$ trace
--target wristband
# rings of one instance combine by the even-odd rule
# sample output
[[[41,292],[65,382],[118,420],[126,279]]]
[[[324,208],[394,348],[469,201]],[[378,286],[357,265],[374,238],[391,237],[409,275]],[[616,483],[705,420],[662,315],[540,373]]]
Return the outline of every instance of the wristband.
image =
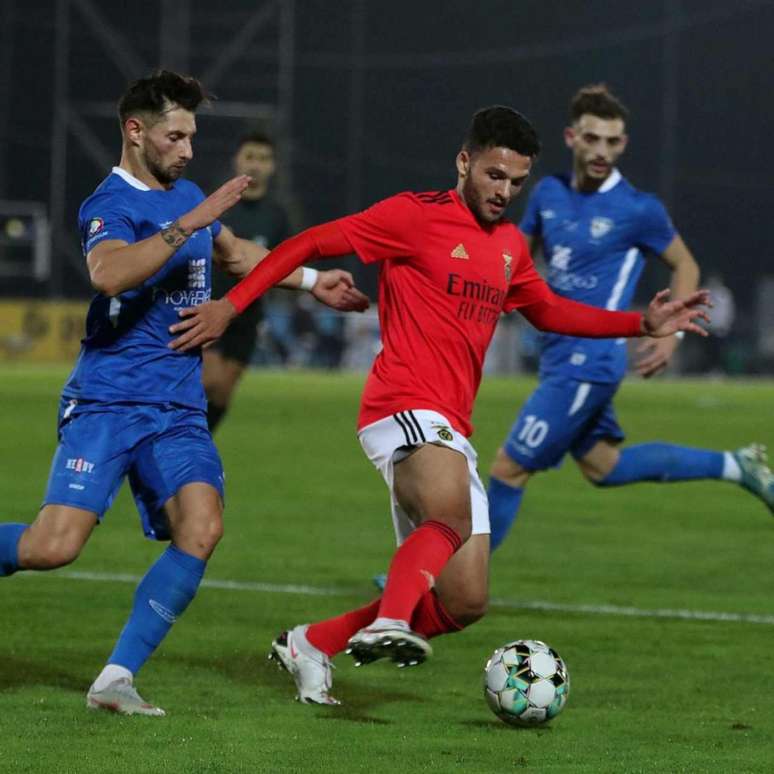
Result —
[[[679,330],[674,334],[677,340],[682,341],[685,337],[685,331],[681,330]]]
[[[317,270],[312,268],[302,267],[302,276],[300,286],[300,290],[311,291],[317,281],[319,274]]]

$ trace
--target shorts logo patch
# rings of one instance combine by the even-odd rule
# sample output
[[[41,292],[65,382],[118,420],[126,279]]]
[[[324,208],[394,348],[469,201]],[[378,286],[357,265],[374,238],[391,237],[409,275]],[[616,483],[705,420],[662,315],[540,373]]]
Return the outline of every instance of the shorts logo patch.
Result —
[[[82,458],[70,458],[66,460],[66,469],[81,473],[92,473],[96,463],[89,462]]]
[[[449,442],[453,441],[453,434],[450,428],[446,425],[441,424],[437,423],[433,423],[432,426],[436,431],[439,438],[444,441]]]
[[[91,219],[89,223],[88,229],[88,233],[89,237],[93,236],[98,233],[104,229],[104,219],[97,217]]]

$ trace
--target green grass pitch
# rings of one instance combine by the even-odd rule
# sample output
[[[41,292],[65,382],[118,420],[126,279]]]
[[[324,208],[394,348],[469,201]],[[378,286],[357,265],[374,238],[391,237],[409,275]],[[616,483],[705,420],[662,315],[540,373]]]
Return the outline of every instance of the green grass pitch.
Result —
[[[634,486],[599,492],[584,482],[571,462],[532,481],[515,532],[492,560],[492,596],[499,601],[483,621],[464,632],[435,641],[435,657],[421,668],[399,671],[386,663],[355,669],[345,656],[338,659],[333,692],[345,703],[337,709],[295,704],[293,685],[265,656],[270,639],[285,626],[334,614],[371,598],[370,576],[384,568],[394,547],[385,487],[360,450],[353,431],[362,376],[297,373],[251,373],[218,437],[227,472],[226,535],[210,564],[206,579],[237,584],[205,587],[138,678],[141,693],[167,710],[166,719],[122,718],[85,710],[85,691],[107,656],[132,603],[133,584],[115,576],[142,574],[161,547],[142,538],[132,502],[124,491],[75,565],[58,572],[0,579],[0,772],[10,772],[349,772],[770,772],[774,766],[774,608],[772,597],[774,522],[762,504],[733,485],[713,482]],[[631,382],[625,383],[616,405],[631,442],[659,439],[699,446],[731,449],[755,439],[774,444],[774,387],[773,383]],[[0,520],[30,521],[42,495],[55,438],[56,403],[66,370],[4,366],[0,386]],[[506,727],[489,712],[481,694],[482,665],[493,648],[515,638],[543,638],[565,657],[573,681],[565,712],[547,727],[524,730]],[[487,379],[479,396],[474,437],[483,473],[533,380]],[[682,618],[668,610],[711,613],[707,620]]]

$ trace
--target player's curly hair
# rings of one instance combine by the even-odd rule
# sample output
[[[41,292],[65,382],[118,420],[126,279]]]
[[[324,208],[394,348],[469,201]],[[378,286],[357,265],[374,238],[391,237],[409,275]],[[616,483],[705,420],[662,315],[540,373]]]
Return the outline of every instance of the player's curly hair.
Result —
[[[472,154],[494,147],[506,147],[524,156],[535,157],[540,153],[541,145],[536,131],[531,124],[522,114],[507,106],[495,105],[478,110],[474,115],[463,145],[464,149]]]
[[[159,69],[150,76],[133,81],[118,102],[118,112],[122,127],[129,116],[141,114],[159,117],[174,107],[181,107],[194,113],[201,103],[208,103],[213,97],[208,94],[200,82],[192,77],[182,75],[172,71]]]
[[[605,83],[597,83],[581,87],[572,98],[570,104],[570,122],[575,123],[583,114],[589,114],[604,119],[620,119],[625,121],[629,114],[627,109],[624,105],[609,89]]]

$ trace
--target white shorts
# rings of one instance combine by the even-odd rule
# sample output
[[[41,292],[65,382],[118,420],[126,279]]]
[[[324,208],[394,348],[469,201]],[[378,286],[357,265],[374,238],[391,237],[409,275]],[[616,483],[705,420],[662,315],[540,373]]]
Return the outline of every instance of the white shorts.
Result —
[[[444,416],[434,411],[416,409],[399,412],[364,427],[358,434],[361,445],[369,459],[380,472],[390,490],[392,515],[398,546],[402,543],[416,527],[396,500],[394,492],[394,465],[410,454],[411,450],[427,443],[431,443],[453,449],[463,454],[467,460],[469,473],[472,520],[472,534],[490,534],[487,494],[477,472],[477,455],[474,448],[464,436],[455,431]]]

